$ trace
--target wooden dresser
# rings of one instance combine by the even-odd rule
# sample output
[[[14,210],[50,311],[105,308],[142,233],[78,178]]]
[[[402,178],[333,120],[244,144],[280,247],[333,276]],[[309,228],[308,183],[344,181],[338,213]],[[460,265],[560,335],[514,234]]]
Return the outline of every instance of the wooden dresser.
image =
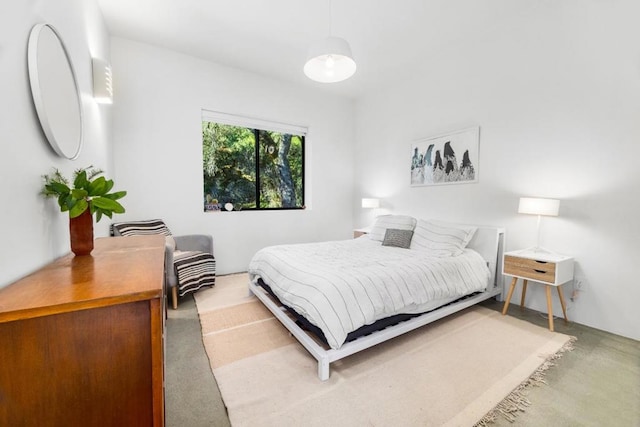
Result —
[[[76,257],[71,254],[58,259],[32,274],[0,290],[0,426],[164,426],[164,303],[163,278],[165,241],[163,236],[97,238],[91,256]]]

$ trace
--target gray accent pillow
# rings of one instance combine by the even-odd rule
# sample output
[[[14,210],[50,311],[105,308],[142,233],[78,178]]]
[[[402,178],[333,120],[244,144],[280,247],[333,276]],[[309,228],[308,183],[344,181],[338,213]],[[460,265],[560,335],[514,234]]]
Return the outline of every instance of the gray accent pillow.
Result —
[[[408,230],[394,229],[390,228],[386,230],[382,244],[382,246],[390,246],[409,249],[411,241],[413,234],[413,230]]]
[[[387,229],[414,230],[417,220],[411,216],[401,215],[392,215],[384,215],[378,216],[369,234],[370,239],[379,241],[383,241],[385,233]]]

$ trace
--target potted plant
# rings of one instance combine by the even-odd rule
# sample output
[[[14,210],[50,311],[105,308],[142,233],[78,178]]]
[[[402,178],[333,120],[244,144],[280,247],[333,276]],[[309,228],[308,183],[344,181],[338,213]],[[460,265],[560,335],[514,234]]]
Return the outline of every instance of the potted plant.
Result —
[[[93,249],[93,214],[96,213],[96,221],[100,221],[104,214],[111,219],[114,213],[125,213],[125,208],[117,201],[126,195],[126,191],[111,192],[114,185],[113,180],[102,177],[103,171],[91,166],[74,171],[72,186],[66,177],[56,168],[52,174],[43,175],[44,185],[41,194],[46,197],[56,197],[61,212],[69,212],[71,248],[74,255],[88,255]]]

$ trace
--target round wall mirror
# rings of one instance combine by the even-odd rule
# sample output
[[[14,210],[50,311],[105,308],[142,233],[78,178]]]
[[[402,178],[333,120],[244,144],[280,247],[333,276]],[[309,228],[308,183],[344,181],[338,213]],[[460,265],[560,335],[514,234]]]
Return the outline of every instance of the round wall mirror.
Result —
[[[46,137],[54,151],[60,156],[73,160],[79,156],[83,141],[83,130],[81,100],[77,81],[66,46],[55,28],[48,24],[36,24],[31,31],[28,44],[28,66],[31,89],[34,102],[41,126]]]

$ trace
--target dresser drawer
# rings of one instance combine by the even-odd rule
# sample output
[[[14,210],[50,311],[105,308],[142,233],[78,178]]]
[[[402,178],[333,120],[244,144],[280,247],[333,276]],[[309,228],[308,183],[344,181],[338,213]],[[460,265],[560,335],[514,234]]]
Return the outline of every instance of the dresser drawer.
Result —
[[[544,261],[513,256],[505,255],[504,262],[504,273],[510,275],[521,277],[533,280],[551,283],[555,283],[556,279],[556,263],[554,262]]]

